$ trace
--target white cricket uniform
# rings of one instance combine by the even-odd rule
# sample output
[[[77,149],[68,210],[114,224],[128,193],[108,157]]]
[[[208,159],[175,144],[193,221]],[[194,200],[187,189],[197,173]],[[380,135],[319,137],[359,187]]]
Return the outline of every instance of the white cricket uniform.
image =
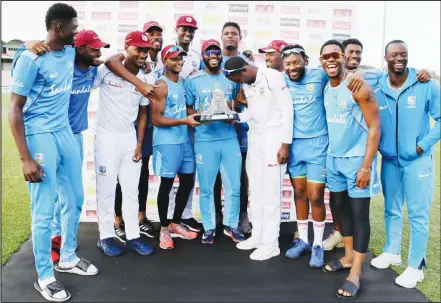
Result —
[[[202,59],[200,49],[201,48],[197,48],[195,44],[191,43],[189,47],[189,52],[184,58],[184,62],[182,70],[179,75],[179,76],[185,80],[193,71],[199,71],[200,69]],[[183,213],[182,219],[188,219],[193,217],[192,205],[192,201],[194,188],[193,188]],[[173,217],[175,205],[175,193],[173,189],[170,193],[169,198],[168,219],[172,219]],[[189,127],[189,134],[192,142],[194,145],[194,129]],[[172,44],[177,45],[177,39],[174,39]]]
[[[114,226],[114,210],[116,183],[118,178],[121,186],[123,199],[122,206],[122,211],[127,239],[131,240],[139,237],[138,211],[139,207],[138,200],[138,187],[142,161],[137,163],[132,160],[137,144],[137,138],[134,123],[138,116],[139,106],[147,106],[149,101],[136,90],[135,86],[112,73],[104,64],[98,68],[98,73],[93,87],[100,87],[99,98],[99,105],[97,115],[97,124],[95,140],[95,154],[97,209],[98,223],[100,235],[100,239],[115,237]],[[146,83],[145,73],[141,70],[136,76]]]
[[[249,127],[248,138],[248,150],[246,163],[251,197],[251,219],[253,224],[252,237],[267,247],[278,247],[279,228],[281,220],[281,192],[284,176],[286,172],[286,164],[278,165],[277,154],[283,143],[291,144],[293,132],[293,109],[291,97],[284,78],[281,73],[273,69],[259,67],[255,82],[250,85],[243,85],[245,95],[248,102],[248,107],[243,113],[239,114],[241,122],[248,122]]]
[[[148,75],[152,74],[154,77],[154,81],[157,81],[164,73],[164,66],[162,61],[160,51],[157,55],[157,59],[156,63],[151,60],[150,56],[149,55],[146,61],[149,65],[150,64],[152,70]],[[150,82],[147,83],[151,84]]]

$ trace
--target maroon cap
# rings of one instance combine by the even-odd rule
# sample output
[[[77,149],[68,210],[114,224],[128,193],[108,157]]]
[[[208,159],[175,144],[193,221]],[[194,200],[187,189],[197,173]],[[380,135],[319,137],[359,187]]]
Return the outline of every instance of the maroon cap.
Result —
[[[197,24],[197,22],[194,17],[190,16],[183,16],[179,17],[176,23],[176,27],[185,26],[192,27],[196,29],[198,29]]]
[[[125,45],[128,46],[133,46],[147,48],[152,48],[152,46],[149,41],[148,37],[146,36],[144,32],[138,31],[134,31],[127,34],[125,40]]]
[[[163,30],[159,24],[158,22],[154,21],[148,21],[150,22],[145,23],[143,27],[143,31],[146,32],[152,28],[158,28],[160,31],[164,31]]]
[[[270,42],[268,46],[258,49],[259,53],[265,53],[270,52],[268,53],[275,52],[281,52],[285,46],[286,47],[288,45],[285,41],[281,40],[274,40]]]
[[[90,30],[83,30],[79,32],[78,32],[76,36],[75,37],[75,46],[88,46],[95,49],[105,48],[109,48],[111,46],[107,43],[102,41],[94,31]]]
[[[213,39],[209,39],[211,40],[206,40],[202,45],[201,50],[202,52],[206,50],[208,47],[213,46],[217,46],[220,50],[221,48],[220,44],[217,40]]]
[[[174,58],[180,54],[181,54],[185,56],[188,54],[183,50],[183,48],[177,45],[167,45],[161,52],[161,57],[163,60],[169,58]]]

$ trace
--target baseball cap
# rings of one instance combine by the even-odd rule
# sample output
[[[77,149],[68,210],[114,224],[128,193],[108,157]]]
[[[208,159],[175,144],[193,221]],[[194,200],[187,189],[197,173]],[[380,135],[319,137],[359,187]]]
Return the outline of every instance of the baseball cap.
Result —
[[[202,52],[206,50],[208,47],[213,46],[217,46],[220,50],[221,48],[220,44],[217,40],[213,39],[209,39],[211,40],[206,40],[202,45],[201,50]]]
[[[143,32],[145,32],[149,30],[154,27],[157,28],[161,31],[163,31],[163,30],[160,26],[158,22],[154,21],[148,21],[150,22],[146,22],[143,27]]]
[[[179,17],[176,23],[176,27],[185,26],[192,27],[196,29],[198,29],[197,25],[197,21],[194,18],[194,17],[187,15],[189,16],[183,16]]]
[[[147,36],[146,36],[144,32],[138,31],[132,31],[134,32],[129,32],[126,36],[125,41],[125,45],[128,46],[133,46],[146,48],[150,48],[152,47]]]
[[[95,49],[105,48],[109,48],[111,46],[107,43],[102,41],[94,31],[90,30],[80,30],[75,37],[75,46],[88,46]]]
[[[187,55],[187,54],[181,46],[175,45],[167,45],[161,52],[161,57],[163,60],[169,58],[174,58],[179,55],[181,54],[185,56]]]
[[[284,47],[288,45],[285,41],[281,40],[273,40],[265,47],[258,49],[259,53],[276,52],[281,52]]]

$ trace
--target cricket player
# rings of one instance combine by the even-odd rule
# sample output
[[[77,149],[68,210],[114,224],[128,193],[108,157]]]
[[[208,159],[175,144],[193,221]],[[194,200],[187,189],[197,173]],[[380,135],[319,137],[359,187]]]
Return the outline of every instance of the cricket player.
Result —
[[[265,61],[268,68],[272,68],[279,71],[280,72],[284,72],[284,66],[282,60],[282,50],[288,45],[285,41],[281,40],[273,40],[265,47],[258,49],[259,53],[265,53]]]
[[[395,283],[405,288],[414,288],[418,282],[422,282],[424,278],[423,267],[426,267],[426,255],[429,227],[429,217],[434,191],[434,161],[433,156],[434,146],[440,139],[440,86],[434,81],[423,83],[418,82],[415,71],[407,68],[408,58],[408,47],[402,40],[393,40],[386,45],[384,57],[388,67],[388,74],[382,77],[375,91],[378,98],[382,128],[379,150],[382,155],[381,179],[385,201],[385,212],[386,242],[383,249],[383,253],[371,261],[371,265],[381,269],[401,264],[401,249],[403,222],[402,215],[402,207],[406,199],[411,233],[407,269],[395,279]],[[434,126],[430,128],[430,115],[436,122]]]
[[[61,254],[58,266],[59,270],[82,275],[95,275],[99,270],[87,260],[78,258],[75,252],[75,223],[77,219],[76,210],[77,205],[82,205],[84,198],[82,181],[80,152],[71,128],[69,124],[68,109],[71,92],[75,57],[74,40],[78,25],[76,10],[69,5],[58,3],[50,7],[46,15],[46,27],[48,32],[45,42],[52,51],[39,57],[26,49],[17,60],[12,74],[13,80],[9,112],[10,127],[20,155],[24,177],[27,182],[31,200],[32,232],[33,249],[38,279],[33,285],[46,300],[59,302],[67,300],[72,296],[54,276],[50,253],[51,249],[51,223],[53,219],[58,191],[68,197],[62,201],[60,213],[64,241],[61,246]]]
[[[197,233],[190,230],[181,223],[182,214],[189,198],[190,193],[194,185],[194,176],[195,166],[193,150],[188,131],[188,126],[195,126],[200,124],[193,119],[193,115],[187,116],[184,85],[179,75],[182,70],[186,53],[179,45],[168,45],[162,50],[161,55],[165,69],[165,73],[157,82],[152,104],[152,121],[154,126],[153,141],[153,166],[155,174],[161,176],[161,181],[157,201],[161,226],[160,235],[160,248],[165,249],[174,249],[174,243],[171,237],[180,237],[184,239],[193,239],[197,238]],[[169,205],[169,197],[176,174],[179,178],[179,188],[177,192],[173,218],[170,224],[167,218],[167,213]]]
[[[252,198],[251,205],[253,228],[250,238],[237,244],[237,248],[245,250],[256,249],[249,257],[253,260],[265,260],[280,254],[278,239],[279,235],[281,200],[281,190],[291,143],[293,135],[293,108],[291,98],[282,74],[274,69],[260,68],[249,65],[243,58],[236,56],[227,60],[223,71],[227,78],[237,83],[243,83],[243,89],[249,106],[240,116],[240,122],[248,122],[250,129],[249,134],[247,168],[250,184],[250,189]]]
[[[115,193],[117,178],[121,184],[123,198],[122,211],[126,227],[127,240],[124,246],[142,255],[150,255],[154,249],[140,238],[138,219],[138,183],[141,169],[142,147],[147,118],[147,110],[148,100],[129,82],[120,78],[104,65],[99,67],[94,86],[100,88],[100,102],[97,117],[97,126],[95,142],[95,159],[97,186],[97,211],[100,236],[97,246],[108,256],[118,256],[123,254],[123,250],[114,241],[115,232],[114,227],[114,213]],[[144,73],[139,69],[143,68],[148,54],[148,50],[151,46],[146,35],[138,30],[127,34],[125,41],[125,56],[124,65],[132,74],[138,76],[145,83]],[[137,135],[133,124],[137,118],[139,125]]]
[[[216,230],[216,220],[213,189],[219,170],[226,186],[225,201],[225,209],[223,218],[224,234],[232,238],[236,243],[245,239],[242,233],[237,229],[239,220],[240,202],[240,185],[242,162],[242,156],[234,124],[219,121],[200,125],[195,128],[195,141],[194,145],[196,164],[200,186],[200,207],[203,226],[205,231],[202,237],[202,244],[213,244]],[[212,39],[204,42],[201,49],[202,57],[206,66],[204,70],[189,76],[185,82],[186,100],[189,114],[191,114],[209,110],[213,92],[218,88],[224,93],[226,99],[221,102],[229,102],[230,109],[239,89],[239,85],[226,78],[221,71],[222,53],[220,43]]]
[[[336,40],[329,40],[321,47],[320,58],[322,66],[328,75],[329,81],[324,90],[324,103],[326,112],[329,140],[328,154],[326,163],[327,175],[327,181],[331,196],[340,208],[340,219],[341,229],[345,246],[345,254],[343,258],[327,263],[323,270],[329,273],[339,272],[345,269],[350,270],[349,275],[345,281],[336,292],[336,297],[344,299],[352,299],[357,297],[360,286],[361,267],[368,247],[370,234],[369,213],[370,198],[380,191],[380,185],[376,171],[376,155],[380,138],[380,123],[377,100],[369,85],[365,81],[357,93],[352,93],[346,86],[349,80],[348,73],[345,68],[344,46]]]

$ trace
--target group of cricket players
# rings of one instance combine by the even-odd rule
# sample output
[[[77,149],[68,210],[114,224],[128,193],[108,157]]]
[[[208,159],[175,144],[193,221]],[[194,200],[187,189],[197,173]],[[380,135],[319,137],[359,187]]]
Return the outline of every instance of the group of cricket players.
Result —
[[[320,49],[320,66],[310,67],[306,48],[275,39],[258,51],[265,54],[266,68],[255,67],[251,51],[240,52],[241,30],[237,23],[227,21],[220,30],[221,41],[210,39],[197,46],[193,39],[198,27],[193,16],[181,16],[176,23],[176,37],[168,44],[163,43],[162,29],[156,21],[146,22],[142,30],[127,33],[124,52],[100,61],[101,49],[111,47],[92,30],[77,31],[78,23],[76,10],[65,3],[56,3],[49,8],[46,16],[47,38],[43,41],[26,41],[16,53],[13,64],[9,122],[20,155],[24,177],[27,182],[31,201],[33,251],[38,278],[34,286],[46,300],[61,302],[72,296],[55,277],[53,271],[89,276],[98,274],[98,269],[91,262],[77,255],[77,234],[84,197],[82,177],[83,145],[82,132],[88,128],[87,107],[91,91],[99,87],[99,103],[94,147],[99,238],[97,246],[106,256],[121,256],[126,248],[147,256],[155,251],[143,237],[159,238],[160,249],[174,249],[173,238],[200,239],[203,244],[213,244],[219,230],[232,239],[240,250],[253,250],[250,259],[261,261],[278,256],[281,207],[281,192],[284,176],[288,171],[294,189],[297,229],[292,246],[285,254],[290,260],[308,255],[310,268],[320,268],[324,273],[348,272],[348,276],[336,291],[336,296],[345,299],[356,298],[360,287],[360,275],[370,238],[369,207],[371,197],[383,190],[386,242],[382,253],[371,261],[372,266],[382,269],[401,264],[402,206],[406,200],[411,231],[408,267],[394,282],[409,289],[423,280],[429,227],[428,222],[434,187],[434,145],[440,140],[440,87],[427,72],[408,68],[408,47],[402,40],[393,40],[384,48],[387,71],[359,69],[364,45],[356,39],[326,41]],[[161,179],[157,200],[161,228],[155,228],[146,216],[146,205],[150,155],[155,175]],[[210,111],[214,90],[224,95],[226,106],[237,113],[237,119],[203,123],[197,116]],[[325,226],[324,192],[326,184],[329,190],[334,229],[329,238],[323,241]],[[200,210],[202,226],[193,218],[192,200],[196,171],[200,187]],[[324,263],[324,251],[344,246],[344,256],[338,260]],[[308,216],[312,212],[313,239],[308,239]],[[378,151],[381,155],[381,176],[377,174]],[[176,195],[172,190],[176,176],[180,180]],[[222,184],[225,188],[223,211],[220,199]],[[249,192],[251,216],[247,214]],[[431,128],[430,117],[437,123]],[[125,245],[118,245],[115,238]]]

